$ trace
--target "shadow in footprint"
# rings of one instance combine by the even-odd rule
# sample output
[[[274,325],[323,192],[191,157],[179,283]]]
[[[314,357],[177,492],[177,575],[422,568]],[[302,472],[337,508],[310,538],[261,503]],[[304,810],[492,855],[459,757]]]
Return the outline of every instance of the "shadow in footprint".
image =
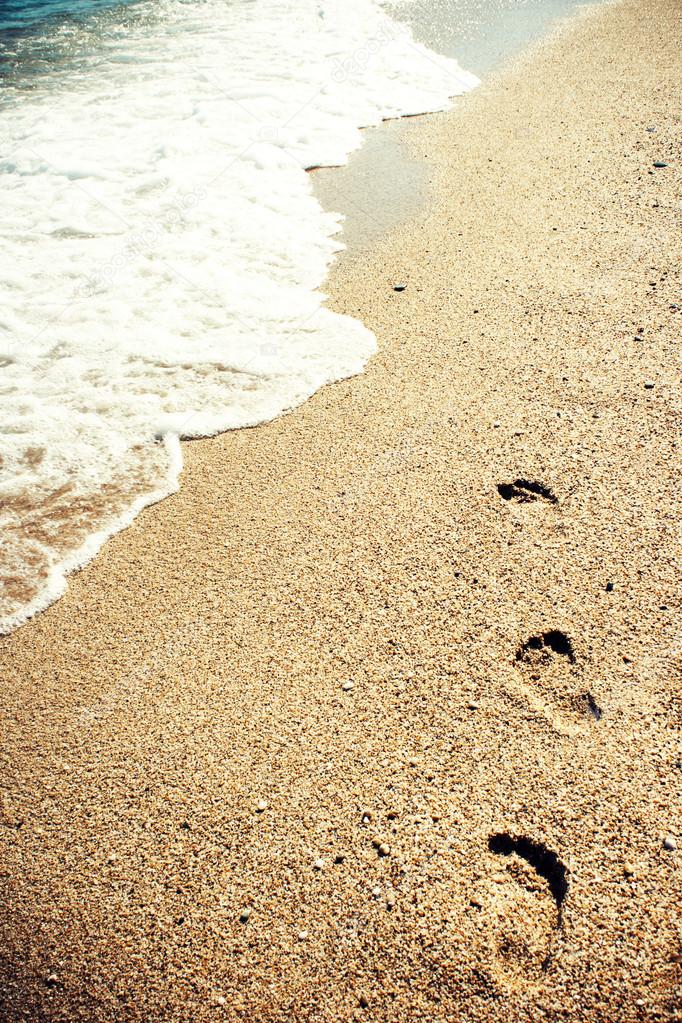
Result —
[[[571,664],[575,664],[576,658],[572,643],[568,636],[560,630],[550,630],[531,637],[517,650],[516,660],[531,663],[549,663],[554,655],[567,658]]]
[[[493,975],[498,982],[515,986],[519,983],[542,985],[556,953],[562,926],[562,909],[569,890],[569,872],[557,854],[543,843],[527,837],[498,832],[488,837],[489,871],[487,879],[481,882],[473,903],[479,914],[478,920],[481,936],[487,947],[486,955]]]
[[[545,880],[554,899],[560,916],[563,903],[568,892],[568,870],[555,852],[540,842],[534,841],[524,836],[514,837],[507,833],[498,833],[490,836],[488,844],[490,851],[498,855],[506,856],[517,855],[533,867],[537,874]]]
[[[587,718],[599,721],[602,717],[602,710],[591,692],[584,687],[573,643],[566,633],[554,628],[530,637],[516,650],[515,661],[523,680],[523,688],[531,703],[543,709],[549,719],[554,725],[584,723]]]
[[[513,977],[521,974],[529,981],[541,979],[551,964],[558,933],[562,924],[561,911],[569,886],[568,870],[555,852],[544,845],[525,836],[513,836],[507,833],[497,833],[489,836],[488,847],[490,852],[509,861],[503,875],[495,874],[495,884],[489,920],[490,936],[502,976]]]
[[[558,504],[558,499],[551,489],[536,481],[519,478],[510,483],[501,483],[497,485],[497,490],[503,500],[524,503],[535,502],[539,500],[552,504]]]

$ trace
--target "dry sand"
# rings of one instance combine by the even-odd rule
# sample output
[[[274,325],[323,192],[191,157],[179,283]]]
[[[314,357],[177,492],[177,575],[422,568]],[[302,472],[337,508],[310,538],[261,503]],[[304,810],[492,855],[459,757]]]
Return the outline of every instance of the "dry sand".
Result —
[[[376,331],[381,349],[364,376],[324,390],[299,410],[263,428],[187,445],[182,493],[147,511],[77,577],[59,604],[2,643],[1,987],[3,1020],[124,1021],[406,1021],[671,1020],[679,1017],[681,852],[663,847],[667,834],[681,842],[679,512],[680,256],[680,9],[676,0],[624,0],[583,17],[445,115],[409,122],[410,141],[431,169],[432,199],[421,220],[370,253],[341,259],[329,284],[334,308],[359,316]],[[497,488],[522,477],[550,489],[557,501],[504,499]]]

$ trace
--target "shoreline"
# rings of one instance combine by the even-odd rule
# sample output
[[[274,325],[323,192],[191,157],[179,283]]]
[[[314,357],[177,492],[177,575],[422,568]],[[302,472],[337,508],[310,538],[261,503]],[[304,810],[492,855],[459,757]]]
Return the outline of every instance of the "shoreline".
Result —
[[[276,4],[256,16],[249,7],[203,8],[197,21],[188,7],[178,7],[179,22],[122,14],[110,60],[92,63],[89,56],[104,22],[94,13],[74,32],[72,56],[92,66],[87,99],[77,86],[68,52],[52,42],[49,20],[17,46],[17,76],[8,82],[6,133],[17,158],[8,164],[9,221],[32,223],[44,207],[47,220],[24,235],[6,230],[4,270],[10,286],[3,378],[7,424],[2,466],[3,483],[0,631],[6,633],[64,591],[64,573],[83,563],[140,508],[176,488],[177,437],[200,438],[267,421],[303,402],[321,386],[362,371],[376,341],[359,322],[343,321],[322,306],[321,284],[339,246],[333,239],[340,218],[326,214],[312,194],[306,167],[341,164],[363,140],[358,125],[377,123],[384,117],[445,108],[451,92],[470,88],[479,81],[450,60],[437,61],[370,1],[336,9],[325,22],[311,0],[303,0],[293,20]],[[89,149],[92,160],[83,173],[97,179],[97,162],[111,170],[104,200],[93,183],[72,184],[72,175],[41,155],[55,146]],[[224,71],[249,91],[251,78],[259,79],[255,52],[268,68],[256,113],[217,81]],[[32,91],[23,89],[34,46],[54,54]],[[197,135],[192,146],[176,148],[152,141],[173,136],[176,117],[188,128]],[[156,49],[173,48],[173,58],[147,76]],[[56,130],[44,111],[58,93],[62,120]],[[67,351],[73,368],[64,401],[63,360]],[[187,54],[197,46],[208,64],[202,71]],[[230,71],[223,66],[227,39],[234,41]],[[128,56],[139,67],[133,79],[127,76]],[[282,15],[282,29],[262,32]],[[160,177],[140,183],[152,166]],[[138,83],[144,79],[144,101],[139,105]],[[184,105],[188,93],[195,94],[195,107]],[[64,227],[82,216],[81,228]],[[366,41],[373,60],[362,58]],[[64,350],[54,343],[63,331]]]
[[[561,29],[525,61],[478,88],[449,112],[407,121],[405,137],[430,167],[430,200],[414,219],[370,250],[340,254],[326,285],[331,309],[357,317],[376,333],[380,346],[363,375],[323,388],[298,409],[268,424],[185,445],[182,488],[109,541],[54,606],[0,642],[3,679],[2,1004],[7,1020],[351,1020],[581,1020],[600,1023],[674,1019],[679,979],[680,853],[669,847],[682,808],[679,738],[679,534],[679,230],[675,225],[679,142],[678,9],[669,1],[623,0]]]
[[[351,153],[347,163],[339,167],[321,167],[313,169],[313,191],[327,213],[341,214],[342,220],[337,238],[350,251],[367,250],[381,243],[386,235],[408,225],[418,214],[429,193],[428,164],[420,158],[418,140],[412,148],[407,141],[412,119],[431,115],[427,113],[393,119],[363,129],[363,146]],[[491,34],[498,39],[497,48],[486,38],[477,45],[470,43],[466,58],[460,59],[457,53],[457,31],[462,29],[462,12],[450,11],[453,23],[447,31],[437,32],[423,11],[420,16],[410,18],[411,3],[403,8],[398,2],[389,10],[392,15],[407,22],[417,42],[430,47],[442,57],[456,59],[463,69],[481,77],[478,88],[516,72],[549,42],[556,41],[561,32],[575,25],[576,19],[588,17],[605,3],[618,0],[562,0],[563,9],[540,18],[540,27],[518,29],[511,44],[498,38],[499,26]],[[437,13],[431,12],[433,19],[445,18],[447,5]],[[466,93],[450,99],[454,103],[466,97]],[[479,10],[478,17],[485,23],[485,17]],[[495,13],[499,18],[502,11],[497,9]]]

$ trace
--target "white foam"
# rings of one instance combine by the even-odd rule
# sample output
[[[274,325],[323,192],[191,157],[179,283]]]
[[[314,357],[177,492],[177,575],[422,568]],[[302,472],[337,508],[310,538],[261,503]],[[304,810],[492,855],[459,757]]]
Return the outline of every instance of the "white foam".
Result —
[[[323,212],[313,195],[305,167],[342,164],[361,141],[360,128],[389,117],[445,108],[449,98],[477,83],[454,62],[430,53],[370,0],[262,0],[250,2],[155,0],[118,25],[110,19],[97,53],[36,80],[31,91],[18,92],[0,116],[2,203],[0,362],[2,405],[0,484],[0,631],[8,631],[63,593],[67,573],[91,558],[107,537],[130,522],[141,508],[177,489],[181,463],[179,437],[193,437],[262,423],[301,403],[322,385],[360,372],[376,347],[373,335],[359,322],[326,310],[320,287],[336,250],[340,217]]]

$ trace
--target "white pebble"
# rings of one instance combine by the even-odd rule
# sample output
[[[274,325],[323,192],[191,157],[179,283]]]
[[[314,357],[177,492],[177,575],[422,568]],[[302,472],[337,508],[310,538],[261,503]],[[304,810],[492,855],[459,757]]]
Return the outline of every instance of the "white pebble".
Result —
[[[349,691],[353,689],[354,687],[354,683],[352,680],[348,680],[343,683],[341,687],[343,691]]]
[[[663,841],[663,846],[666,850],[671,851],[677,850],[677,841],[673,835],[666,835]]]
[[[269,803],[265,800],[261,799],[257,805],[257,812],[261,813],[268,809]]]
[[[315,870],[319,870],[318,871],[323,869],[325,865],[325,861],[322,858],[315,860],[313,865]]]

